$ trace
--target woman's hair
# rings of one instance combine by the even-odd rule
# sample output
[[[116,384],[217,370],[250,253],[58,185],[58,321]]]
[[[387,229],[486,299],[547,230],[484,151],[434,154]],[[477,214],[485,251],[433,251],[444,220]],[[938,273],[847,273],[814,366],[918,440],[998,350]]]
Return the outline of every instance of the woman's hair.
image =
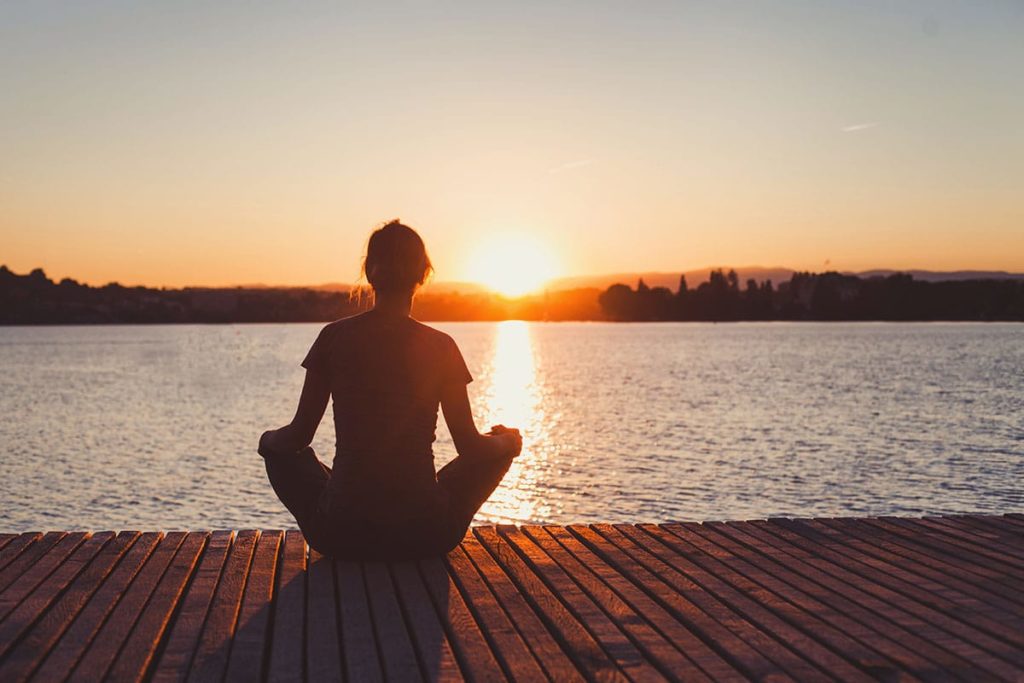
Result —
[[[415,291],[420,285],[424,284],[434,270],[422,239],[416,231],[395,219],[373,231],[369,239],[363,264],[362,273],[375,292],[396,292]]]

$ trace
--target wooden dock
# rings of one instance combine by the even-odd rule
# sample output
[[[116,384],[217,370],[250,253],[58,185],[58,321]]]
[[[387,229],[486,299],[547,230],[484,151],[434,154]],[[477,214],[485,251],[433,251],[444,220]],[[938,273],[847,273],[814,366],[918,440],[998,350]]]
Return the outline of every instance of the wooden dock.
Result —
[[[448,557],[413,563],[341,562],[319,557],[296,531],[33,533],[0,535],[0,681],[154,681],[515,680],[1024,680],[1024,515],[925,518],[801,519],[702,524],[478,527]]]

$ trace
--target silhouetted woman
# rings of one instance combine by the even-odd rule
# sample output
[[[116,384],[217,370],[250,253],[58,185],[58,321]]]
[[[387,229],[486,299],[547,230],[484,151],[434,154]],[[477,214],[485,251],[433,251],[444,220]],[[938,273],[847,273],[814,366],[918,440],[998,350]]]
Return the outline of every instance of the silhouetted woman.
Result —
[[[472,379],[456,344],[449,336],[409,317],[414,294],[433,270],[421,238],[413,229],[394,220],[371,233],[362,270],[374,293],[374,307],[370,311],[325,325],[302,363],[307,371],[296,414],[289,425],[263,433],[259,446],[271,484],[313,548],[328,556],[369,559],[414,558],[444,553],[458,545],[479,507],[498,485],[523,444],[518,431],[498,425],[487,434],[479,433],[473,421],[466,385]],[[325,410],[331,396],[337,440],[333,469],[322,464],[309,446]],[[439,404],[459,455],[435,474],[432,451]]]

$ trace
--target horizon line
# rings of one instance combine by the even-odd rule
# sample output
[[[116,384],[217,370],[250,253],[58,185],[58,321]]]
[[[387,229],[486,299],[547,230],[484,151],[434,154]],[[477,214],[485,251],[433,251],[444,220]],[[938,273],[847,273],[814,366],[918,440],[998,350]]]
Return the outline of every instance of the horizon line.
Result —
[[[787,280],[793,273],[806,273],[819,274],[834,272],[844,275],[860,276],[877,273],[900,273],[959,276],[975,274],[984,275],[1004,275],[1012,279],[1024,278],[1024,270],[1016,271],[1002,269],[962,268],[947,270],[934,270],[926,268],[901,268],[875,267],[857,270],[824,268],[820,269],[802,269],[785,266],[764,266],[754,265],[742,266],[717,265],[681,270],[622,271],[618,272],[560,276],[550,279],[544,286],[522,296],[540,293],[602,286],[597,284],[573,283],[591,280],[612,282],[616,278],[640,279],[652,277],[675,278],[689,275],[733,270],[739,273],[745,271],[785,271]],[[115,284],[127,288],[141,287],[155,289],[312,289],[344,288],[352,289],[362,286],[357,282],[332,281],[315,284],[272,284],[256,282],[215,285],[203,284],[185,284],[181,285],[126,283],[115,279],[104,282],[93,280],[80,280],[72,276],[56,277],[46,273],[45,268],[37,267],[20,274],[5,264],[0,264],[0,268],[16,275],[26,276],[35,270],[40,270],[51,280],[58,283],[64,279],[70,279],[81,285],[99,287]],[[502,295],[483,284],[467,280],[439,280],[426,282],[424,290],[441,287],[476,290]]]

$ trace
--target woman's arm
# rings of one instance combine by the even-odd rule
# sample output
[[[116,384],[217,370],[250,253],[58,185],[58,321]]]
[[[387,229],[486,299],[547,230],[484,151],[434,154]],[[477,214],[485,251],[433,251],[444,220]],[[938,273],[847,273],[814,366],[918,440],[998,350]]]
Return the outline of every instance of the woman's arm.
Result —
[[[441,404],[442,410],[457,451],[460,456],[477,457],[515,457],[521,450],[522,440],[518,430],[505,427],[501,425],[493,427],[490,434],[480,434],[475,425],[469,400],[466,385],[462,383],[450,383],[442,389]]]
[[[294,453],[306,447],[311,443],[325,411],[330,395],[330,387],[328,379],[321,373],[307,370],[296,413],[291,422],[283,427],[264,433],[260,441],[260,451],[266,448],[276,453]]]

